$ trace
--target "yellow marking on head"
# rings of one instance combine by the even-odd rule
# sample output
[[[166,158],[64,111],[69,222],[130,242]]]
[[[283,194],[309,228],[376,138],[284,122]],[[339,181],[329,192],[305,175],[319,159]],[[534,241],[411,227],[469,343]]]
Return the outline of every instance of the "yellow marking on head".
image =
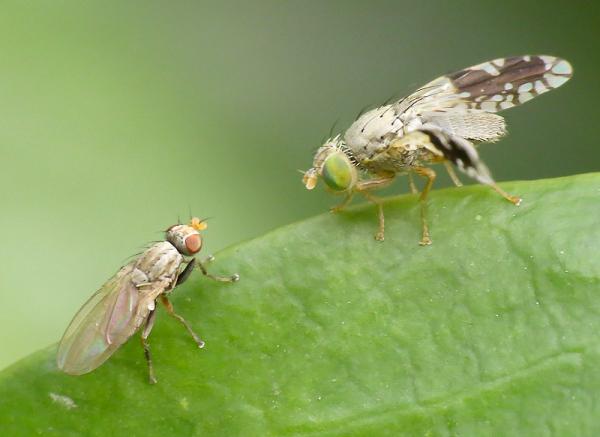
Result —
[[[208,226],[206,222],[196,217],[193,217],[190,222],[190,226],[194,229],[198,231],[205,230]]]

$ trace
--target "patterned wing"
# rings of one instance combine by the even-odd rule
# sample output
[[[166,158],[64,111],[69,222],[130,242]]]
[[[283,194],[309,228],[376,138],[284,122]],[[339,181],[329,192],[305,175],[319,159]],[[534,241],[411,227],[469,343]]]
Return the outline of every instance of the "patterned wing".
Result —
[[[395,103],[394,108],[399,117],[405,119],[409,126],[411,120],[418,119],[419,123],[437,124],[451,134],[476,141],[496,141],[506,133],[504,118],[493,113],[527,102],[538,95],[560,86],[570,79],[572,72],[571,64],[562,59],[546,55],[534,56],[527,55],[493,60],[436,79],[421,88],[411,95]]]
[[[560,86],[569,80],[572,75],[572,66],[565,60],[551,56],[541,55],[539,56],[520,56],[498,59],[471,67],[446,76],[461,97],[465,100],[467,107],[483,110],[489,112],[497,112],[526,102],[537,96]]]
[[[138,289],[135,284],[140,282],[139,275],[145,276],[135,266],[135,261],[119,269],[121,270],[101,287],[83,306],[74,317],[64,334],[59,346],[57,358],[57,364],[60,369],[69,374],[80,375],[94,370],[110,357],[139,327],[153,307],[156,296],[162,292],[167,284],[162,282],[153,283]]]
[[[533,56],[525,55],[498,59],[473,66],[436,79],[421,88],[411,95],[394,103],[396,114],[402,114],[408,111],[419,114],[434,111],[473,109],[494,113],[524,103],[541,94],[560,86],[572,77],[572,67],[566,60],[546,55]]]

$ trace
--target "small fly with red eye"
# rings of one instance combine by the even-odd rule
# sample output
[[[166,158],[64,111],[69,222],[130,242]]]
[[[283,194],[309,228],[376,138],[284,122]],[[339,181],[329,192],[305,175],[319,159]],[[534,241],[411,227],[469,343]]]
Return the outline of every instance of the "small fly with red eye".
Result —
[[[203,263],[194,257],[202,248],[202,238],[199,232],[207,227],[205,222],[194,217],[189,224],[177,224],[170,227],[165,231],[165,240],[155,243],[134,260],[124,266],[93,295],[77,313],[64,333],[58,349],[57,362],[59,368],[66,373],[74,375],[81,375],[92,371],[102,364],[142,326],[141,339],[148,365],[150,383],[156,383],[148,341],[148,337],[154,324],[156,312],[156,302],[159,298],[169,314],[183,324],[193,338],[199,348],[204,347],[204,343],[183,317],[175,313],[168,296],[176,286],[182,284],[197,266],[205,276],[220,282],[234,282],[240,279],[237,274],[225,277],[210,275],[204,265],[214,259],[209,256]]]

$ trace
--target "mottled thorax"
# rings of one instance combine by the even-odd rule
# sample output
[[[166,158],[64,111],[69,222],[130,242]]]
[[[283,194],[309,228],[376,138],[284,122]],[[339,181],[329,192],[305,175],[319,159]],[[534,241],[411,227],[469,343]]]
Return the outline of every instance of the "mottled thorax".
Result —
[[[179,267],[183,261],[183,257],[173,245],[166,241],[156,243],[144,252],[138,260],[135,267],[147,276],[147,281],[151,282],[159,279],[176,278]]]

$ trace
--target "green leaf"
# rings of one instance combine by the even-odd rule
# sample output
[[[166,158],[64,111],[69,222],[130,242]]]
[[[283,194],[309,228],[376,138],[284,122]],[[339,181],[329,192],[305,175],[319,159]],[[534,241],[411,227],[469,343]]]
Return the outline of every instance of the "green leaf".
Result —
[[[504,184],[504,188],[525,198],[521,206],[516,208],[482,185],[432,192],[429,213],[433,246],[418,247],[420,232],[419,209],[414,196],[397,197],[386,201],[386,242],[375,242],[376,212],[371,204],[334,215],[328,213],[275,231],[222,252],[211,267],[212,273],[241,273],[238,284],[217,284],[198,274],[172,294],[176,310],[189,320],[207,343],[205,350],[198,350],[185,330],[162,310],[150,339],[159,384],[150,386],[139,340],[135,337],[94,373],[78,377],[64,375],[55,368],[55,346],[26,358],[0,374],[0,428],[4,435],[127,436],[445,435],[598,435],[600,431],[600,231],[600,173],[566,178]]]

